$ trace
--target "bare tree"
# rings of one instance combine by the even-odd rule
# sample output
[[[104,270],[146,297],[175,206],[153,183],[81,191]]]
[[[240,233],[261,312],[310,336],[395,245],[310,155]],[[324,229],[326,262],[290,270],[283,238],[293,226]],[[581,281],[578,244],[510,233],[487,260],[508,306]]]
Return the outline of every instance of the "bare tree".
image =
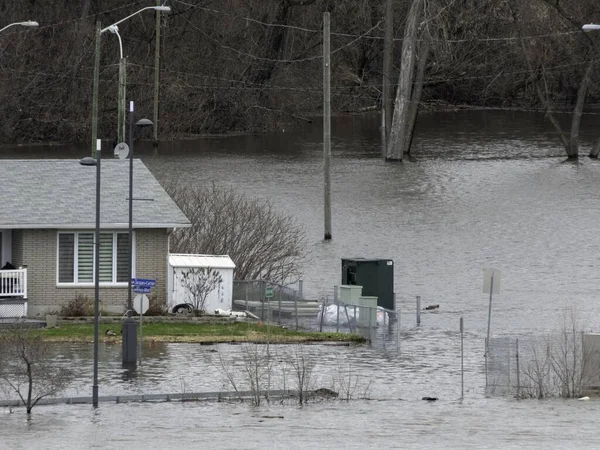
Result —
[[[311,389],[313,368],[315,367],[315,360],[304,354],[302,345],[297,345],[292,354],[288,357],[288,361],[292,368],[294,380],[296,385],[299,405],[303,405],[307,401],[309,393]]]
[[[171,247],[174,252],[213,254],[228,254],[236,264],[235,277],[241,280],[264,279],[272,282],[287,283],[295,283],[301,276],[301,269],[305,256],[305,236],[301,227],[290,217],[276,211],[270,202],[248,199],[244,194],[232,189],[221,188],[214,185],[210,187],[172,185],[165,188],[191,221],[192,227],[178,230],[172,236]]]
[[[0,379],[8,386],[9,390],[15,392],[27,410],[27,414],[31,413],[32,409],[41,399],[55,394],[66,388],[73,376],[69,370],[63,367],[57,367],[55,363],[49,359],[50,351],[49,344],[40,337],[33,334],[29,326],[21,324],[9,330],[0,333]]]
[[[193,308],[194,315],[199,315],[205,311],[206,302],[208,297],[223,281],[220,272],[209,267],[194,267],[182,272],[181,284],[186,290],[188,297]]]

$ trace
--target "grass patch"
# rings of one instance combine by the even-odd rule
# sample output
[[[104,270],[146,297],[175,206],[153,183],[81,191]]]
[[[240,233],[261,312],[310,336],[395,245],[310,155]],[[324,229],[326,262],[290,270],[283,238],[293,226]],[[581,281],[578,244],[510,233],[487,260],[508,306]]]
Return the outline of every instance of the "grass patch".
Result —
[[[268,339],[272,342],[300,342],[321,341],[364,342],[364,338],[355,334],[321,332],[310,332],[290,330],[274,325],[269,326],[245,323],[217,324],[178,323],[163,322],[165,323],[150,323],[142,325],[144,338],[167,342],[225,342],[230,341],[253,342],[262,342]],[[44,329],[37,331],[46,341],[93,341],[94,324],[77,324],[63,323],[58,328]],[[100,324],[99,330],[100,340],[120,340],[120,324]],[[106,336],[106,330],[111,330],[118,334],[114,337]]]

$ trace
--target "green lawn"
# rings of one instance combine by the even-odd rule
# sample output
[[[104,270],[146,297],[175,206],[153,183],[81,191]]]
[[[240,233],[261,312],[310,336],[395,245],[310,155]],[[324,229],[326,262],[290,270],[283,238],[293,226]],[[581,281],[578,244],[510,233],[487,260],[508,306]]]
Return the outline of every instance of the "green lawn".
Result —
[[[364,342],[363,338],[355,334],[307,332],[286,329],[273,325],[272,326],[242,323],[219,324],[175,323],[165,322],[143,324],[143,335],[145,339],[172,342],[195,342],[258,341],[263,342],[269,340],[273,342],[332,341],[359,342]],[[40,335],[50,341],[93,341],[94,324],[63,324],[57,328],[37,330]],[[120,340],[120,324],[100,324],[99,331],[101,340]],[[106,335],[107,330],[113,330],[118,335],[111,337]]]

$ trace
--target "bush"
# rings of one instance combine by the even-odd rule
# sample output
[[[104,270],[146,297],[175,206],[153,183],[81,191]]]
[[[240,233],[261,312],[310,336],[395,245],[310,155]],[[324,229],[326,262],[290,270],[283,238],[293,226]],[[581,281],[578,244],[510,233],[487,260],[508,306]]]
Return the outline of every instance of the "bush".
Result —
[[[90,316],[94,315],[94,305],[93,301],[86,296],[81,294],[77,294],[74,298],[60,308],[59,314],[63,316],[78,317],[86,316]]]
[[[155,295],[151,295],[149,298],[149,308],[144,315],[147,316],[162,316],[167,315],[168,311],[168,306],[164,298],[159,298]]]

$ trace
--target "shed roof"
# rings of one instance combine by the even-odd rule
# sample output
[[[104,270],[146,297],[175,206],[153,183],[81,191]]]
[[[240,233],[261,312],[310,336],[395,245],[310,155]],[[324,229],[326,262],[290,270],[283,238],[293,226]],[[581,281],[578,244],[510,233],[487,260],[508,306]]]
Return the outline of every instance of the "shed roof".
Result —
[[[17,229],[70,229],[95,227],[96,168],[79,165],[79,160],[66,159],[58,160],[39,159],[35,160],[1,160],[0,165],[0,178],[2,185],[0,196],[0,228]],[[133,228],[166,228],[191,226],[188,219],[160,185],[140,159],[133,159]],[[100,215],[101,227],[117,229],[128,228],[129,220],[129,160],[101,160],[101,208]]]
[[[212,255],[190,254],[169,254],[169,264],[173,267],[208,267],[217,269],[232,269],[236,267],[234,263],[228,255]]]

